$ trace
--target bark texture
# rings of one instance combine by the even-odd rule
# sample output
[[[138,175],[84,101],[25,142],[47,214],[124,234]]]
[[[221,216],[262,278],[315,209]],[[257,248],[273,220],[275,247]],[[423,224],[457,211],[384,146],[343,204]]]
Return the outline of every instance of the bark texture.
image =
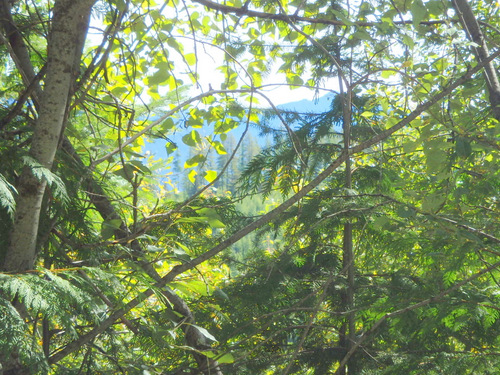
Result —
[[[486,41],[479,24],[468,1],[466,0],[453,0],[452,2],[454,7],[458,14],[461,24],[469,39],[477,45],[474,49],[477,60],[482,63],[486,61],[490,54]],[[489,98],[493,113],[495,118],[500,122],[500,84],[496,70],[492,60],[484,65],[484,72],[487,84],[489,94]]]
[[[48,46],[46,82],[41,96],[37,123],[34,132],[29,155],[38,162],[41,166],[50,170],[61,138],[72,85],[76,73],[74,62],[80,59],[84,39],[88,26],[90,13],[95,0],[59,0],[54,3],[52,26]],[[21,272],[33,268],[36,256],[36,242],[43,197],[47,182],[38,180],[33,174],[31,169],[27,167],[22,172],[17,188],[19,192],[13,229],[9,241],[9,246],[2,269],[9,272]],[[31,78],[32,72],[24,72],[27,79]]]

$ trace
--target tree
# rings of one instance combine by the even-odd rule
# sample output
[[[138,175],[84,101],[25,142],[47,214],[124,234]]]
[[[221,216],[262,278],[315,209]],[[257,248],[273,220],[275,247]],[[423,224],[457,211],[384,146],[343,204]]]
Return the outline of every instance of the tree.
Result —
[[[68,98],[74,83],[75,75],[79,68],[83,45],[88,27],[91,9],[95,1],[80,1],[74,2],[60,1],[54,4],[51,35],[47,47],[50,51],[47,56],[46,71],[46,83],[43,91],[38,98],[40,101],[38,110],[39,114],[32,139],[29,154],[38,165],[33,167],[51,169],[64,124],[64,118],[68,108]],[[32,268],[35,259],[36,243],[40,212],[44,193],[47,181],[37,181],[32,169],[25,167],[21,176],[17,188],[19,195],[17,202],[16,213],[8,250],[4,262],[4,269],[8,271],[24,271]],[[4,28],[9,35],[12,48],[16,47],[16,35],[15,26],[9,18],[10,11],[8,2],[3,2]],[[29,84],[36,84],[33,70],[28,68],[24,73],[23,79]],[[19,60],[28,56],[20,56],[25,50],[18,54]],[[30,62],[18,61],[28,65]]]
[[[496,371],[498,340],[497,277],[498,261],[498,107],[500,95],[496,65],[498,37],[494,5],[481,2],[393,1],[336,2],[314,1],[225,1],[195,0],[184,2],[60,0],[28,3],[1,1],[2,100],[0,134],[0,188],[2,261],[0,312],[5,317],[0,340],[2,368],[5,373],[91,372],[254,373],[455,373]],[[210,186],[223,182],[233,166],[238,146],[214,173],[204,172],[206,182],[182,202],[170,201],[155,184],[155,161],[141,154],[145,140],[182,132],[182,141],[192,149],[189,166],[203,166],[209,148],[224,156],[224,139],[230,130],[263,121],[256,104],[265,105],[280,122],[272,146],[261,151],[245,166],[238,193],[267,197],[279,190],[282,199],[258,218],[244,217],[229,198],[210,194]],[[291,87],[303,86],[336,94],[331,109],[320,115],[279,111],[265,90],[271,84],[263,80],[275,69]],[[255,252],[233,278],[222,256],[231,245],[255,231],[280,239],[271,251]],[[217,69],[224,78],[215,90],[201,78],[202,50],[224,52]],[[102,43],[84,40],[88,29],[101,28]],[[214,129],[208,138],[201,135],[200,127]]]

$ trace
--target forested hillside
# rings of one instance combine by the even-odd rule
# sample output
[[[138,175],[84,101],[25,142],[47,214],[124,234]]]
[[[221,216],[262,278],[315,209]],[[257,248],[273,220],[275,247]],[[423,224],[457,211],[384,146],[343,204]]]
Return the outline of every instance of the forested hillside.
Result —
[[[495,374],[500,372],[500,157],[500,87],[499,78],[500,9],[499,2],[455,0],[222,0],[0,0],[0,374],[281,374]],[[293,108],[279,106],[284,92],[297,102],[305,90],[328,105]],[[162,156],[150,149],[159,143],[166,149]]]

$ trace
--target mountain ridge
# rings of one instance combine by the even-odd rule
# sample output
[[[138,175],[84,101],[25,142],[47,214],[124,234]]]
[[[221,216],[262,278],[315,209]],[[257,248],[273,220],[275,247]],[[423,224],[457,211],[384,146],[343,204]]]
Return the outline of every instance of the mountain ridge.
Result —
[[[324,112],[330,109],[334,94],[330,93],[313,100],[305,99],[281,104],[276,107],[281,110],[298,112],[299,113],[319,113]],[[153,142],[147,143],[144,148],[144,152],[149,152],[160,158],[165,158],[176,153],[180,156],[182,163],[188,158],[189,152],[189,146],[183,143],[182,139],[183,133],[179,132],[176,134],[169,135],[169,139],[177,145],[178,149],[169,155],[166,149],[167,139],[158,139]],[[257,141],[261,147],[265,146],[268,141],[267,137],[262,137],[255,127],[250,127],[249,132]],[[243,133],[243,127],[239,126],[229,132],[234,138],[239,139]],[[280,126],[280,119],[275,119],[270,121],[270,125]],[[201,130],[202,136],[208,136]]]

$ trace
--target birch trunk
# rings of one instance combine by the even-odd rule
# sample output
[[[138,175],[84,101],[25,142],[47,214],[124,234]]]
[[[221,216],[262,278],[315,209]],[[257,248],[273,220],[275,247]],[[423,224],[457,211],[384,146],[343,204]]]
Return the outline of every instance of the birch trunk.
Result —
[[[82,32],[84,36],[88,28],[90,12],[95,0],[59,0],[54,3],[52,26],[48,45],[47,70],[44,89],[40,102],[40,108],[29,154],[44,167],[51,169],[63,130],[72,84],[75,78],[75,61],[79,61],[82,51]],[[36,242],[43,197],[47,182],[37,180],[27,166],[22,173],[17,188],[19,192],[13,229],[10,236],[8,249],[3,266],[3,270],[13,272],[20,272],[33,268],[36,256]]]

